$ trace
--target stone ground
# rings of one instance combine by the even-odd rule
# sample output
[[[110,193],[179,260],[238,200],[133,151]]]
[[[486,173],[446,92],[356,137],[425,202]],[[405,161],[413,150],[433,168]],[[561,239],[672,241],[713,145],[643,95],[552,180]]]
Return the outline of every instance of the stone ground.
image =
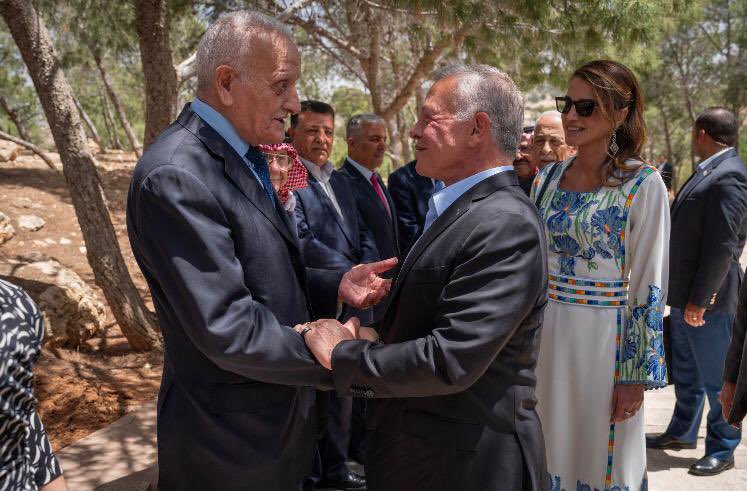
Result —
[[[112,424],[67,447],[58,453],[71,491],[146,491],[150,482],[154,482],[156,477],[153,466],[156,460],[155,403],[149,403]],[[696,450],[666,451],[648,450],[649,490],[658,491],[747,490],[747,443],[742,442],[735,454],[736,468],[714,477],[698,477],[687,474],[687,467],[704,454],[705,421],[704,417]],[[675,401],[673,387],[647,393],[645,404],[647,433],[659,433],[665,430]]]

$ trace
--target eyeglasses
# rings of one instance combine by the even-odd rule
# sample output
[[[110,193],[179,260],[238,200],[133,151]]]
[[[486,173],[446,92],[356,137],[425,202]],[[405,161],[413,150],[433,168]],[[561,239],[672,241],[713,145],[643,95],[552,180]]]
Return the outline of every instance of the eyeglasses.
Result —
[[[583,117],[588,117],[592,115],[594,108],[598,105],[595,101],[588,99],[581,99],[574,101],[568,96],[555,97],[557,111],[567,115],[575,104],[577,115]]]
[[[289,170],[293,163],[289,155],[283,153],[265,152],[261,152],[269,165],[274,161],[278,167],[282,170]]]

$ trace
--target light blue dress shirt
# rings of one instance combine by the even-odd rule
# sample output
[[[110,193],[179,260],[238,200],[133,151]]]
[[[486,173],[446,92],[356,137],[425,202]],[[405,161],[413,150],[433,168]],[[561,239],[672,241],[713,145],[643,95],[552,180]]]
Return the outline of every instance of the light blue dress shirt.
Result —
[[[707,158],[698,164],[698,170],[703,170],[708,165],[716,158],[729,150],[733,148],[734,147],[727,147],[720,151]]]
[[[485,170],[454,183],[433,194],[429,200],[429,207],[426,216],[423,232],[424,233],[436,219],[448,209],[450,205],[466,192],[484,180],[497,174],[506,171],[514,169],[512,165],[495,167]]]
[[[201,119],[218,133],[236,152],[240,156],[257,180],[262,185],[261,181],[254,170],[253,165],[247,158],[246,155],[251,146],[241,138],[232,125],[225,117],[206,103],[195,97],[191,104],[191,108]]]

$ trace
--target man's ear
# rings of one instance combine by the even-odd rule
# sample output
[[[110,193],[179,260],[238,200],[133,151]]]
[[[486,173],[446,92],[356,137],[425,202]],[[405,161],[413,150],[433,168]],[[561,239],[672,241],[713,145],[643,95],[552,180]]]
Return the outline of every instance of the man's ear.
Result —
[[[214,72],[214,86],[218,97],[224,106],[232,106],[234,97],[232,90],[234,83],[238,81],[237,75],[233,68],[227,65],[219,65]]]
[[[476,146],[489,137],[490,129],[490,118],[485,112],[477,112],[473,119],[473,125],[468,140],[468,146],[472,147]]]

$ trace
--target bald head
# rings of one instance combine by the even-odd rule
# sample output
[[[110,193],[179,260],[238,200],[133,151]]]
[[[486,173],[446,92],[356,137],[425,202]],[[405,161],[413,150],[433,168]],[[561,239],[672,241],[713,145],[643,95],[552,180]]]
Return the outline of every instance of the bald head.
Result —
[[[532,148],[532,161],[540,168],[550,163],[565,160],[574,153],[574,149],[566,144],[564,131],[560,112],[556,111],[549,111],[540,115],[535,126]]]

